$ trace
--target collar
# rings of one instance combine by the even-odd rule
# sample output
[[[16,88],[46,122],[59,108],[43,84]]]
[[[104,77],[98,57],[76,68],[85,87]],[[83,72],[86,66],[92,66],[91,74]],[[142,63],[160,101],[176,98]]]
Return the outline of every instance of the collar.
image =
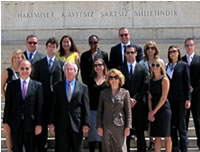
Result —
[[[125,45],[126,46],[130,45],[130,40],[127,44],[123,44],[121,41],[121,47],[123,47]]]
[[[26,50],[26,52],[29,58],[30,53],[31,54],[29,50]],[[34,50],[36,51],[32,52],[33,54],[34,56],[37,51],[36,50]]]
[[[26,79],[25,80],[27,83],[28,84],[30,80],[30,77],[29,77]],[[20,81],[22,85],[24,80],[24,78],[23,80],[20,76]]]
[[[194,52],[190,55],[186,53],[187,59],[189,57],[193,59],[195,52]]]
[[[76,79],[73,79],[70,83],[67,79],[66,82],[67,84],[72,83],[70,84],[74,85],[76,81]]]
[[[54,55],[51,59],[47,54],[47,58],[48,64],[50,59],[54,62],[55,58],[55,57]]]
[[[131,64],[134,68],[135,67],[137,62],[135,60],[132,64],[128,62],[127,63],[127,64],[129,68]]]

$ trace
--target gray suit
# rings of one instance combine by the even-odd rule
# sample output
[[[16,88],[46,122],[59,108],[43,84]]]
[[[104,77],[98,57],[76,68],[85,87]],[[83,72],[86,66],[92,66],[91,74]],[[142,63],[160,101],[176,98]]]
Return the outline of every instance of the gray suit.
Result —
[[[126,146],[126,139],[124,135],[124,129],[127,128],[131,128],[131,120],[132,120],[131,116],[131,112],[130,97],[129,93],[126,89],[120,88],[114,96],[113,97],[111,88],[108,88],[101,91],[98,108],[97,115],[97,128],[103,128],[103,138],[102,136],[103,142],[102,140],[103,146],[103,152],[125,152],[127,151]]]

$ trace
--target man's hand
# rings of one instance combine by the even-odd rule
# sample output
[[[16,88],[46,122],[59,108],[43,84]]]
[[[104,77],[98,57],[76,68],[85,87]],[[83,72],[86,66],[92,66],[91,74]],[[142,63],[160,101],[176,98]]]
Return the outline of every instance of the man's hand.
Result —
[[[39,135],[42,131],[42,126],[38,125],[35,127],[35,135]]]
[[[99,136],[103,136],[103,128],[99,128],[97,129]]]
[[[137,101],[133,98],[130,99],[131,104],[131,108],[133,108],[135,105]]]
[[[89,130],[88,126],[83,126],[83,134],[86,134],[88,131]]]

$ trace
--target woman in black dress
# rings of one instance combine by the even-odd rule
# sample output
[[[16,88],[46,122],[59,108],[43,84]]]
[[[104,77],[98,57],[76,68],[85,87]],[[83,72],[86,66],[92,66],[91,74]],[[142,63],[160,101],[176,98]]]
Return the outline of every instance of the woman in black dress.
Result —
[[[100,58],[95,61],[94,61],[92,73],[93,74],[90,78],[88,84],[90,109],[90,119],[91,125],[88,134],[88,143],[90,152],[95,152],[96,143],[98,142],[99,144],[99,152],[103,151],[102,150],[101,145],[102,138],[98,135],[97,131],[96,126],[96,118],[98,106],[99,96],[100,96],[100,92],[107,87],[105,80],[106,80],[107,68],[105,62],[104,63],[103,59]]]
[[[171,121],[171,111],[169,103],[167,99],[169,88],[169,81],[166,75],[166,72],[165,67],[161,59],[159,58],[155,58],[152,63],[151,72],[151,77],[150,82],[148,99],[149,111],[148,118],[151,122],[150,127],[150,135],[155,138],[155,152],[160,151],[162,145],[161,142],[161,137],[165,137],[165,142],[166,152],[171,152],[172,148],[172,144],[170,135]]]
[[[187,152],[187,140],[186,119],[186,112],[189,107],[190,109],[191,102],[190,81],[189,67],[186,62],[179,61],[181,60],[181,56],[179,48],[177,46],[171,45],[168,50],[168,60],[169,62],[166,67],[167,74],[169,78],[170,82],[170,88],[168,96],[172,112],[171,128],[172,146],[172,151],[179,151],[179,149],[183,152]],[[180,146],[179,146],[177,130],[179,132],[180,142]]]

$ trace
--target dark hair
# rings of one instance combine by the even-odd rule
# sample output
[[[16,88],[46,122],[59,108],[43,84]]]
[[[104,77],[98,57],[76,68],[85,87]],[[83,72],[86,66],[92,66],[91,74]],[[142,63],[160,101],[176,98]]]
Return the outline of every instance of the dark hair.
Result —
[[[127,30],[129,29],[125,27],[121,27],[119,30],[119,34],[120,36],[120,31],[126,29]]]
[[[128,47],[129,48],[134,48],[136,52],[137,50],[135,45],[130,45],[132,44],[128,45],[127,45],[124,50],[125,53]]]
[[[97,74],[94,69],[95,62],[98,60],[101,61],[104,67],[103,74],[106,75],[107,75],[108,69],[107,71],[107,66],[102,58],[97,58],[93,63],[92,70],[92,74],[93,78],[96,78]]]
[[[26,38],[26,40],[27,42],[29,38],[34,37],[38,39],[36,35],[32,34],[30,36],[29,34]]]
[[[60,56],[64,56],[65,55],[65,51],[62,45],[63,40],[66,38],[68,38],[70,40],[71,44],[71,46],[70,51],[73,52],[78,52],[79,54],[79,52],[71,36],[67,35],[64,35],[61,39],[60,43],[60,47],[59,52],[60,52]]]
[[[147,47],[148,49],[149,45],[153,45],[154,48],[155,46],[155,52],[154,57],[159,57],[159,52],[156,42],[152,41],[150,41],[146,43],[144,47],[144,60],[148,60]]]
[[[99,37],[97,35],[93,34],[94,35],[89,36],[88,41],[92,40],[90,39],[94,37],[97,38],[98,42],[99,41]]]
[[[172,59],[170,57],[170,52],[169,54],[170,49],[174,48],[177,49],[178,53],[179,53],[178,57],[178,61],[182,60],[181,59],[181,54],[179,49],[178,46],[172,45],[170,47],[169,45],[168,52],[168,59],[169,63],[172,63]]]
[[[192,38],[186,38],[184,42],[185,45],[187,41],[194,41],[194,42],[196,41]]]
[[[46,43],[46,48],[50,42],[50,44],[56,44],[57,49],[58,47],[58,40],[57,42],[56,38],[52,37],[53,38],[49,38]]]

